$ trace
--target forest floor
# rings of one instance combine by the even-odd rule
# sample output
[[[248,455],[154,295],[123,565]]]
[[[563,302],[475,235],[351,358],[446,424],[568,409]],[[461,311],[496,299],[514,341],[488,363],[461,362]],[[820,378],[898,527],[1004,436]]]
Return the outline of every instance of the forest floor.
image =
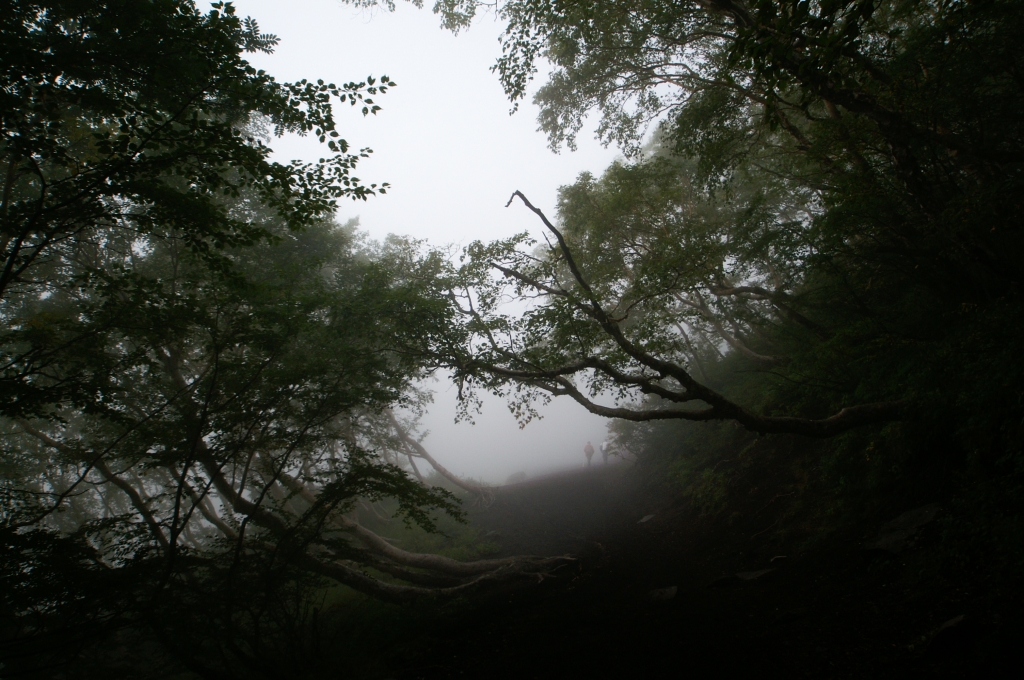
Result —
[[[708,677],[758,677],[867,678],[1024,677],[1024,633],[1018,589],[993,586],[982,575],[957,582],[933,570],[935,547],[942,541],[940,520],[913,525],[897,538],[897,552],[863,549],[897,514],[916,509],[911,498],[891,517],[867,517],[862,524],[816,537],[800,531],[779,532],[779,509],[787,499],[773,485],[750,482],[748,493],[731,502],[728,512],[704,518],[685,502],[651,492],[631,465],[625,463],[557,474],[498,489],[492,505],[470,510],[470,521],[506,554],[575,555],[578,561],[540,584],[501,590],[422,620],[414,640],[394,650],[386,676],[400,679],[485,678],[489,679],[675,677],[683,672]],[[941,505],[924,511],[926,521],[945,512]]]

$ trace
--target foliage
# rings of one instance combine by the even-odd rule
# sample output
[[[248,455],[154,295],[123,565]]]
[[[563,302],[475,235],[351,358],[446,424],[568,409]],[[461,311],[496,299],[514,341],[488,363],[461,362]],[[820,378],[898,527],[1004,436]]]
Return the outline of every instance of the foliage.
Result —
[[[869,423],[911,418],[960,441],[960,457],[977,455],[991,463],[1020,452],[1020,360],[1012,348],[1021,328],[1017,196],[1022,193],[1019,51],[1012,48],[1021,20],[1012,3],[777,3],[513,2],[502,10],[509,23],[498,71],[511,97],[522,97],[538,58],[547,57],[556,69],[537,94],[541,125],[554,146],[571,142],[591,110],[602,114],[599,133],[633,157],[597,178],[587,174],[561,192],[558,229],[533,205],[554,239],[538,252],[523,238],[471,247],[456,279],[464,315],[464,342],[444,359],[469,379],[500,390],[511,380],[533,393],[566,394],[602,415],[629,418],[734,419],[750,429],[829,436]],[[719,379],[716,364],[760,375],[755,387],[737,393]],[[499,311],[505,296],[533,301],[523,315]],[[650,122],[658,132],[642,155],[641,142]],[[617,396],[618,407],[602,402],[601,393]]]
[[[350,173],[367,150],[352,155],[336,130],[331,97],[364,105],[363,114],[379,109],[366,95],[387,92],[388,78],[338,86],[321,82],[280,83],[245,62],[245,52],[272,50],[277,38],[260,32],[254,20],[238,18],[230,4],[218,3],[205,15],[188,1],[160,0],[153,2],[16,2],[7,7],[0,28],[0,55],[6,67],[0,89],[3,117],[0,155],[3,176],[0,296],[4,301],[40,294],[49,278],[65,278],[83,252],[104,247],[107,238],[121,239],[123,248],[134,238],[172,234],[188,249],[202,255],[212,267],[230,268],[221,249],[252,244],[271,236],[223,199],[247,194],[279,215],[292,229],[302,228],[332,213],[338,197],[365,198],[384,189],[365,185]],[[42,357],[15,353],[3,359],[3,414],[39,416],[48,405],[82,397],[73,379],[44,386],[36,379]],[[313,134],[330,148],[330,156],[316,164],[274,162],[260,132],[261,126],[282,133]],[[45,333],[22,326],[5,310],[5,323],[23,333]]]
[[[298,607],[287,584],[308,582],[317,569],[309,555],[360,558],[334,525],[339,514],[350,511],[358,499],[396,499],[396,512],[431,530],[431,509],[458,512],[451,496],[411,480],[403,470],[379,459],[360,415],[398,401],[417,368],[412,358],[389,350],[406,328],[410,292],[383,268],[354,250],[351,232],[323,221],[295,234],[268,216],[260,225],[275,236],[274,243],[227,251],[233,266],[231,277],[209,267],[179,239],[149,239],[145,249],[120,247],[111,239],[68,290],[50,282],[51,296],[22,302],[18,316],[47,319],[45,351],[53,370],[72,371],[91,398],[86,404],[50,410],[48,419],[10,420],[4,444],[5,517],[6,592],[32,594],[21,599],[44,609],[38,615],[63,615],[79,597],[94,608],[98,603],[83,593],[55,598],[49,574],[60,574],[64,583],[103,581],[109,571],[135,586],[110,617],[122,624],[138,615],[139,604],[164,612],[160,632],[209,662],[210,644],[273,630],[273,623],[237,600],[244,593],[262,593],[269,607]],[[181,617],[211,617],[220,623],[193,641]],[[58,562],[50,552],[65,544],[86,562]],[[21,544],[30,539],[54,546],[43,550]],[[11,613],[24,618],[24,606],[10,601]]]
[[[364,116],[378,109],[371,98],[393,85],[387,77],[339,87],[319,81],[282,84],[245,62],[245,52],[270,50],[277,41],[222,2],[203,14],[190,2],[159,0],[147,3],[16,2],[0,20],[5,69],[2,89],[3,267],[0,300],[3,397],[0,401],[0,607],[5,673],[30,674],[73,660],[82,677],[110,672],[124,662],[105,646],[131,639],[127,647],[149,650],[133,669],[289,675],[281,645],[316,623],[310,598],[338,580],[378,593],[426,593],[374,580],[359,565],[390,563],[354,538],[359,525],[348,517],[359,503],[387,500],[403,520],[433,532],[437,513],[460,515],[453,495],[415,481],[397,464],[375,426],[385,408],[407,402],[431,339],[445,323],[445,307],[421,293],[438,260],[415,257],[416,245],[399,239],[373,245],[333,220],[337,198],[367,198],[383,189],[352,176],[357,159],[335,130],[332,100],[363,106]],[[267,132],[313,134],[331,153],[317,164],[271,162]]]

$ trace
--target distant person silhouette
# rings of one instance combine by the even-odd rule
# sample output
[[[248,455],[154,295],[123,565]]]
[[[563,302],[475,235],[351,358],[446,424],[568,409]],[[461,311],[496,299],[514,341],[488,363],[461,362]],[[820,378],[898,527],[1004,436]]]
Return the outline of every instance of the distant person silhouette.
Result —
[[[604,464],[607,465],[608,463],[610,453],[609,452],[609,446],[608,442],[603,442],[600,446],[601,453],[603,457]]]
[[[590,441],[588,441],[584,448],[584,452],[586,456],[587,460],[587,467],[591,466],[592,460],[595,450]]]

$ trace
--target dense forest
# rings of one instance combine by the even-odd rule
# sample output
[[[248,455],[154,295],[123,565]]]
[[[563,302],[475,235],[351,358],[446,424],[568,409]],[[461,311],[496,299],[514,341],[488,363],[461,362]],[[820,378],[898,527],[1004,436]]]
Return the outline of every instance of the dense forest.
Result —
[[[481,391],[501,395],[524,423],[551,398],[571,399],[609,420],[614,450],[631,459],[645,490],[675,499],[706,523],[740,516],[744,479],[763,478],[780,513],[768,536],[837,534],[866,517],[939,502],[942,532],[926,570],[952,583],[984,582],[1008,602],[1018,602],[1024,559],[1021,500],[1024,465],[1024,392],[1021,201],[1024,196],[1024,12],[1015,0],[666,1],[442,0],[433,8],[446,30],[471,30],[475,15],[490,11],[506,26],[495,73],[514,107],[548,63],[553,68],[534,96],[551,149],[571,148],[593,114],[602,140],[622,150],[622,160],[562,187],[552,215],[516,191],[509,201],[545,229],[540,243],[523,234],[452,250],[396,236],[375,243],[335,215],[342,200],[385,200],[388,185],[354,175],[369,150],[354,150],[337,132],[336,110],[375,115],[393,83],[385,76],[339,85],[320,81],[280,82],[246,62],[246,54],[273,51],[278,39],[222,1],[205,10],[189,0],[8,0],[1,14],[0,283],[0,672],[15,677],[318,677],[359,655],[357,643],[321,649],[324,629],[366,626],[380,642],[442,602],[471,608],[495,591],[555,582],[575,556],[500,554],[466,522],[466,509],[493,503],[493,491],[453,475],[433,459],[415,432],[424,376],[450,374],[468,411]],[[319,163],[275,163],[271,145],[285,133],[318,139],[325,156]],[[144,667],[118,664],[124,646],[144,649]]]

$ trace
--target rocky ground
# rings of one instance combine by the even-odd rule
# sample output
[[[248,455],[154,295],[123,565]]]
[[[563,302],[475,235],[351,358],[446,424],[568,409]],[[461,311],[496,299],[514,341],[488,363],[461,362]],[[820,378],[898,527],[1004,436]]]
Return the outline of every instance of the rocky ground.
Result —
[[[497,592],[454,617],[441,617],[422,634],[415,655],[396,655],[393,678],[572,678],[677,677],[683,672],[712,677],[908,678],[949,677],[1024,678],[1024,632],[1017,589],[995,585],[983,576],[954,581],[935,570],[935,547],[941,542],[943,505],[906,499],[900,509],[817,539],[799,531],[780,531],[781,509],[788,500],[775,486],[750,480],[746,497],[714,517],[701,517],[684,502],[652,493],[632,467],[624,463],[551,476],[501,488],[490,507],[473,509],[470,519],[508,554],[575,554],[576,565],[532,587]]]

